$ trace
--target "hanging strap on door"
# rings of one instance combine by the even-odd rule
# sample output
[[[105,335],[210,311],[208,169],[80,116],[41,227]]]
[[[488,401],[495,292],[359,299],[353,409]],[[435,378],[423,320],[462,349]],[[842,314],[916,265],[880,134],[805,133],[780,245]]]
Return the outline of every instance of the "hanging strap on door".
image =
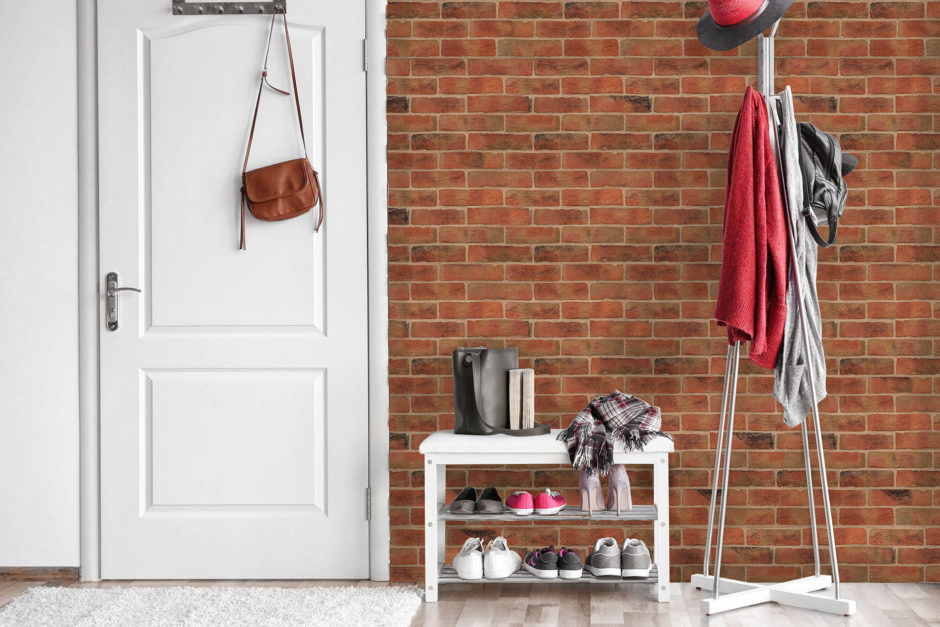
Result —
[[[290,95],[290,92],[274,87],[268,80],[268,62],[275,21],[278,14],[283,15],[284,27],[295,102],[300,133],[304,150],[304,156],[309,159],[306,144],[301,109],[297,87],[296,77],[288,26],[285,13],[276,10],[273,14],[266,46],[263,69],[259,83],[259,87],[244,161],[242,175],[246,173],[263,88],[266,84],[275,91],[284,95]]]
[[[309,161],[305,137],[294,63],[288,25],[285,12],[282,12],[275,8],[272,18],[267,41],[262,74],[260,80],[243,166],[242,175],[243,180],[246,172],[258,114],[262,92],[265,85],[283,95],[290,95],[290,92],[274,87],[268,80],[268,62],[273,32],[277,15],[281,14],[283,18],[285,37],[287,48],[298,123],[305,157]],[[323,196],[318,177],[314,170],[313,180],[316,187],[320,206],[319,216],[315,229],[315,233],[319,230],[324,218],[325,208]],[[242,186],[241,223],[241,249],[245,249],[246,190]]]

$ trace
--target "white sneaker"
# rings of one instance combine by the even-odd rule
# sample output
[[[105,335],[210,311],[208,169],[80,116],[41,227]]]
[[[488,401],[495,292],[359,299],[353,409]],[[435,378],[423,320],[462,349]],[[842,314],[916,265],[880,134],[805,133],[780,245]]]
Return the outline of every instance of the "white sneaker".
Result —
[[[522,563],[522,557],[517,553],[509,549],[506,539],[501,536],[489,541],[484,554],[483,562],[485,577],[488,579],[502,579],[508,577],[519,569]]]
[[[457,572],[459,578],[470,580],[478,580],[483,578],[483,546],[480,538],[469,538],[465,542],[461,550],[455,557],[453,562],[453,566]]]

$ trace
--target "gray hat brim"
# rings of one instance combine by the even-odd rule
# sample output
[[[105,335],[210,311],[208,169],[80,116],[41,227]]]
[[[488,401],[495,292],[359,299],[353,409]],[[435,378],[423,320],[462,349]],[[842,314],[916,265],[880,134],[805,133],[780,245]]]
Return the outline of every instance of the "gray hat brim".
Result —
[[[730,50],[757,36],[776,22],[789,8],[795,0],[769,0],[768,4],[762,13],[748,23],[728,26],[717,25],[708,9],[704,15],[697,23],[697,35],[702,44],[711,49],[721,51]]]

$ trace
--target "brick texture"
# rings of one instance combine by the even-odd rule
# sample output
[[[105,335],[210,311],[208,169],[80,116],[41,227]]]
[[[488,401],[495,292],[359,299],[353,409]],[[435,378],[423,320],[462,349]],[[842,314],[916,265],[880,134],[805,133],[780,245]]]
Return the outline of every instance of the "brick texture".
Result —
[[[677,445],[671,477],[672,579],[679,582],[700,569],[726,347],[722,332],[711,319],[719,274],[726,154],[733,120],[746,85],[756,83],[756,41],[725,54],[706,50],[693,36],[705,2],[508,2],[391,2],[388,7],[388,68],[392,573],[395,580],[421,580],[423,559],[421,442],[431,431],[453,426],[449,352],[458,345],[519,346],[522,366],[537,369],[537,417],[561,428],[593,396],[619,388],[659,404]],[[851,581],[940,581],[940,269],[938,126],[940,122],[940,2],[795,2],[777,34],[777,87],[792,85],[800,118],[839,136],[844,148],[859,157],[837,246],[820,251],[819,286],[830,392],[821,409],[842,578]],[[786,429],[771,394],[772,375],[743,360],[723,574],[765,580],[811,575],[811,553],[799,431]],[[454,526],[449,530],[449,557],[468,535],[504,533],[517,548],[556,543],[584,549],[601,535],[624,535],[619,527],[546,523]],[[449,470],[449,487],[558,488],[577,503],[576,478],[570,468],[460,468]],[[651,502],[651,478],[645,470],[631,471],[635,503]],[[630,534],[652,540],[649,523],[635,526]]]

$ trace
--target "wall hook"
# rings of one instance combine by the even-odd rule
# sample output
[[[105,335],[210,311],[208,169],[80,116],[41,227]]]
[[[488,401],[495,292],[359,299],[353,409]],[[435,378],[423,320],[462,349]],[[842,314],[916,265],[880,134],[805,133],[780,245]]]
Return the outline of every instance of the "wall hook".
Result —
[[[172,0],[172,14],[177,15],[205,15],[210,14],[223,15],[270,14],[279,12],[286,13],[286,0],[278,0],[274,2],[251,2],[249,11],[245,4],[232,2],[187,2],[183,0]]]

